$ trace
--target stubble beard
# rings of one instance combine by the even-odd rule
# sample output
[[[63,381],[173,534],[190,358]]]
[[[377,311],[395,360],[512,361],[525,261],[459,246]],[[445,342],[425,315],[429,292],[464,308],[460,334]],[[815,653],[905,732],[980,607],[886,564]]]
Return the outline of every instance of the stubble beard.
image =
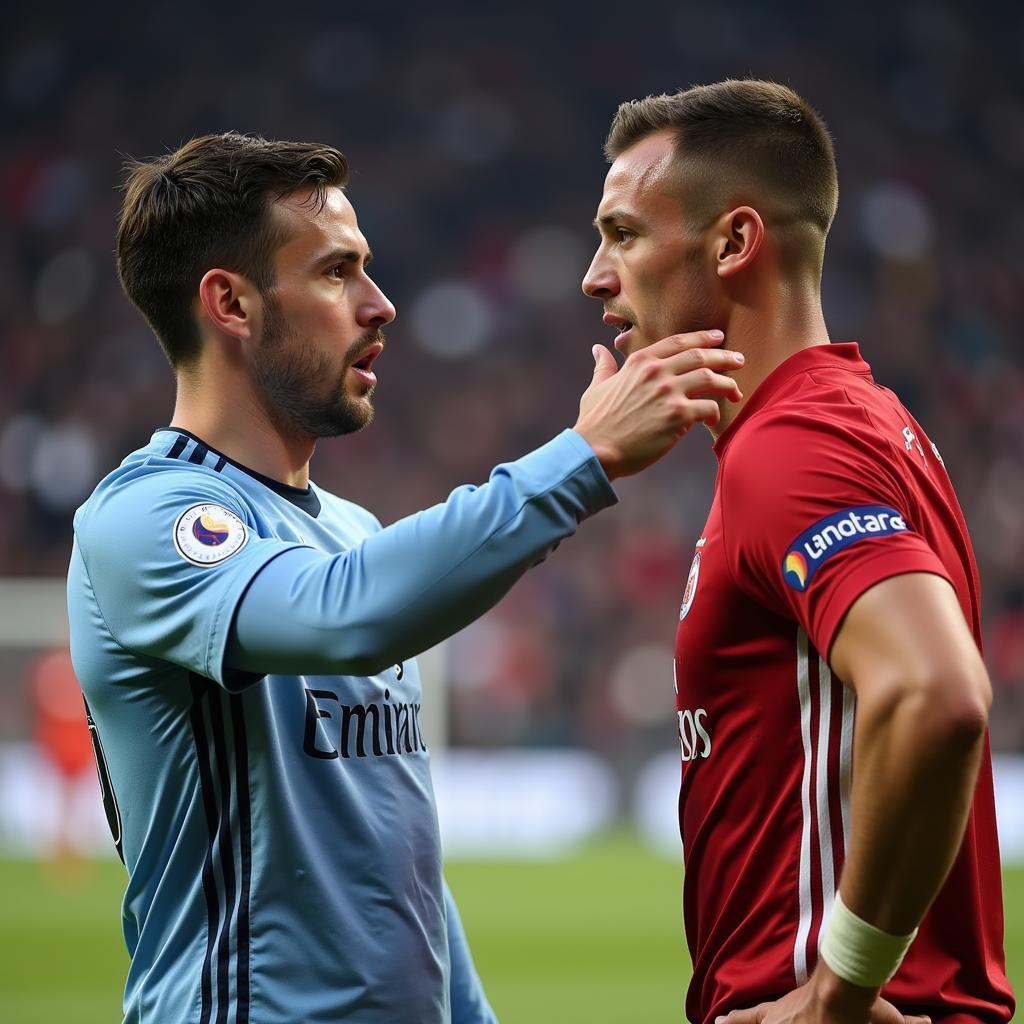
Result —
[[[683,267],[685,275],[680,287],[685,299],[681,304],[678,294],[665,295],[654,306],[649,322],[656,325],[653,333],[646,333],[642,347],[647,347],[672,334],[688,334],[708,330],[718,326],[718,312],[706,277],[703,264],[704,257],[698,238],[683,255]],[[611,311],[628,319],[638,327],[635,310],[625,306],[612,306]]]
[[[688,299],[687,308],[679,318],[677,332],[682,334],[698,332],[724,326],[720,321],[720,312],[717,308],[703,273],[700,249],[696,248],[688,254],[687,265],[688,277],[687,286]],[[722,422],[727,415],[729,404],[727,400],[720,396],[709,396],[719,407]],[[718,429],[708,424],[708,429],[713,439],[718,436]]]
[[[716,308],[705,275],[705,269],[703,265],[703,254],[699,245],[695,245],[687,252],[685,265],[687,279],[686,283],[687,307],[680,320],[679,333],[690,333],[711,329],[720,325],[716,321]]]
[[[264,331],[252,363],[253,379],[271,417],[281,432],[315,439],[339,436],[360,431],[372,421],[374,412],[371,400],[375,386],[371,386],[360,401],[353,399],[347,392],[346,381],[349,370],[374,344],[383,343],[383,333],[379,328],[368,331],[350,348],[339,374],[335,375],[330,358],[289,327],[272,297],[265,297]],[[324,384],[333,378],[329,387]]]

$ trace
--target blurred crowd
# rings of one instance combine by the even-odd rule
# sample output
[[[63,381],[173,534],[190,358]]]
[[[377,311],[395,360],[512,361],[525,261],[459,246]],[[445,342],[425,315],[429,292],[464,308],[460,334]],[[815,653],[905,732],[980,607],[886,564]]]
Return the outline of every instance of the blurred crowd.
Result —
[[[170,419],[172,375],[145,323],[119,291],[112,254],[123,159],[162,153],[195,134],[228,129],[331,143],[346,151],[353,169],[349,192],[375,255],[374,276],[399,308],[378,373],[377,419],[363,434],[321,443],[312,467],[317,483],[369,507],[386,523],[429,505],[571,424],[591,371],[590,346],[613,335],[578,287],[596,239],[591,225],[605,170],[600,146],[619,100],[731,76],[773,77],[795,86],[821,111],[835,134],[842,196],[826,262],[825,305],[833,340],[858,340],[878,379],[898,392],[936,441],[961,496],[982,571],[988,661],[996,687],[993,746],[1024,752],[1024,266],[1015,249],[1024,232],[1024,9],[930,3],[791,4],[618,5],[357,5],[250,6],[223,18],[193,1],[147,3],[122,12],[61,1],[21,11],[0,44],[0,576],[63,575],[70,552],[72,514],[99,478]],[[621,503],[585,526],[451,647],[449,708],[452,743],[582,746],[603,752],[625,769],[675,742],[671,666],[675,622],[692,552],[711,497],[715,465],[707,434],[699,428],[653,471],[618,485]]]

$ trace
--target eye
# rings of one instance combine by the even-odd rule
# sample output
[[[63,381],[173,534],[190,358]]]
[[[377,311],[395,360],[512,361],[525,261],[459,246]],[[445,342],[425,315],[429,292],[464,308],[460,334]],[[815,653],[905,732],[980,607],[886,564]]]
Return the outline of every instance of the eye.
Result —
[[[336,278],[340,278],[344,277],[346,269],[346,264],[340,263],[329,268],[328,272],[329,276]]]
[[[615,239],[617,244],[621,245],[625,245],[634,238],[637,237],[635,233],[623,227],[616,227],[614,230]]]

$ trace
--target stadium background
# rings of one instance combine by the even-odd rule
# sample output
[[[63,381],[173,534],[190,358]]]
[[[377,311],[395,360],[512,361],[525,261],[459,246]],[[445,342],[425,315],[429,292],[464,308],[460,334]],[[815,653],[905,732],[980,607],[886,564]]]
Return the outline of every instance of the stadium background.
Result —
[[[393,522],[569,426],[590,373],[589,346],[612,336],[578,286],[595,241],[590,227],[605,170],[599,146],[619,100],[729,76],[776,77],[807,95],[835,130],[842,193],[825,272],[825,308],[834,339],[858,339],[878,378],[898,391],[937,442],[960,494],[976,545],[984,587],[987,657],[997,694],[991,741],[1006,766],[1024,751],[1024,273],[1016,246],[1024,231],[1024,12],[1014,5],[933,3],[533,5],[255,4],[216,13],[191,0],[115,7],[58,2],[19,6],[0,45],[0,577],[47,579],[65,572],[73,511],[101,476],[170,416],[173,382],[157,346],[118,288],[111,255],[122,156],[159,154],[195,134],[230,128],[338,144],[352,161],[351,197],[375,253],[375,277],[400,310],[379,368],[378,420],[362,435],[320,445],[314,479]],[[493,612],[446,647],[438,672],[446,687],[444,731],[455,750],[577,751],[563,776],[518,753],[520,767],[602,806],[549,851],[522,838],[546,813],[522,804],[523,826],[498,834],[528,861],[457,859],[450,870],[486,977],[505,1020],[677,1020],[686,968],[678,919],[678,865],[652,853],[628,826],[581,845],[594,827],[633,819],[634,796],[674,749],[670,652],[681,587],[710,496],[715,461],[699,431],[653,471],[620,484],[621,505],[588,524]],[[41,867],[51,833],[31,836],[32,810],[56,804],[29,745],[38,727],[32,693],[47,689],[55,661],[18,626],[0,637],[0,765],[9,768],[0,820],[0,1019],[13,1022],[114,1020],[124,968],[115,919],[120,866]],[[1011,972],[1024,983],[1024,878],[1006,868]],[[25,587],[4,590],[0,622],[14,623]]]

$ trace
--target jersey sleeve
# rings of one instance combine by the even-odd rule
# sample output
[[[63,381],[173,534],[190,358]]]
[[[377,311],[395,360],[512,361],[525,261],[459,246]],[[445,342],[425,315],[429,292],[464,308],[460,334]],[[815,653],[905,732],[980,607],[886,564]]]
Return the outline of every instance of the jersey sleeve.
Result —
[[[378,530],[351,549],[335,554],[307,550],[287,554],[258,574],[240,604],[226,655],[230,665],[246,672],[314,675],[339,673],[368,675],[418,654],[457,632],[493,606],[527,570],[541,561],[587,517],[615,502],[617,497],[592,449],[577,433],[567,429],[546,444],[514,462],[498,465],[484,485],[459,487],[444,502]]]
[[[921,534],[893,447],[869,431],[806,416],[790,415],[770,419],[735,439],[723,462],[720,480],[723,527],[728,561],[736,584],[765,606],[798,622],[818,650],[827,657],[842,621],[859,595],[889,577],[914,572],[934,573],[952,582],[938,555]]]
[[[95,605],[107,630],[118,645],[141,655],[164,660],[214,680],[230,689],[239,689],[256,678],[224,669],[224,654],[235,608],[255,575],[280,553],[297,546],[294,542],[258,537],[244,502],[235,490],[201,470],[176,469],[152,472],[120,481],[96,495],[76,527],[76,538]]]
[[[497,1024],[497,1018],[485,994],[469,948],[468,942],[458,909],[448,885],[444,880],[444,892],[450,965],[450,978],[449,987],[452,1024]]]

